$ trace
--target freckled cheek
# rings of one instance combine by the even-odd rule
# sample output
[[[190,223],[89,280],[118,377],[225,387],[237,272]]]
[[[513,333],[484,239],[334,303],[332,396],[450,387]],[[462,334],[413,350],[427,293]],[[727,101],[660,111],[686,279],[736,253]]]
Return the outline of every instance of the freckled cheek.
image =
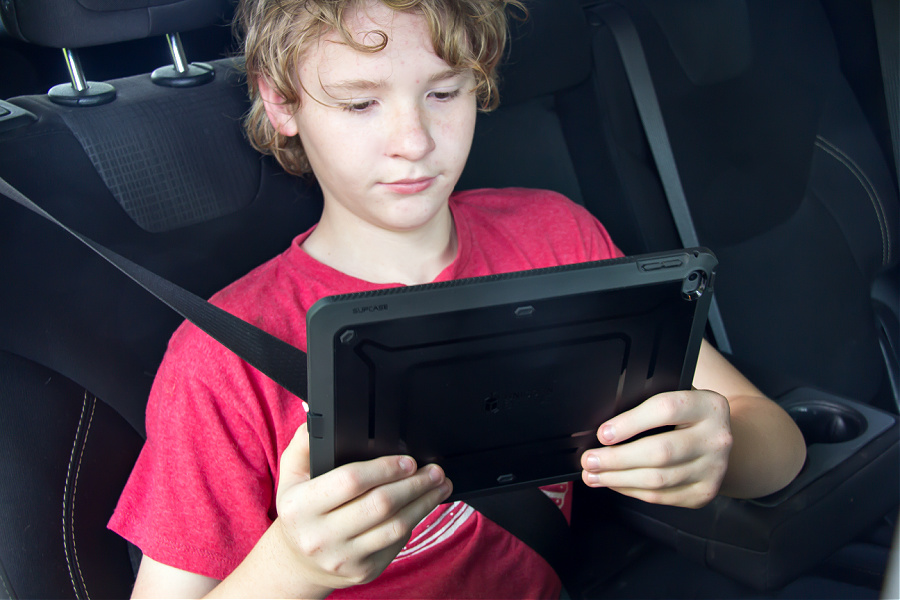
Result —
[[[336,160],[343,163],[345,167],[352,168],[352,165],[362,166],[373,153],[377,154],[382,142],[378,135],[363,134],[358,130],[348,129],[331,132],[323,142],[329,144],[329,153]]]
[[[451,147],[454,154],[462,154],[467,156],[471,146],[475,123],[474,117],[471,118],[467,115],[462,118],[448,119],[438,122],[434,130],[440,138],[442,144],[450,151]]]
[[[438,129],[439,133],[443,139],[452,139],[462,134],[467,129],[465,124],[459,121],[447,120],[439,122]]]

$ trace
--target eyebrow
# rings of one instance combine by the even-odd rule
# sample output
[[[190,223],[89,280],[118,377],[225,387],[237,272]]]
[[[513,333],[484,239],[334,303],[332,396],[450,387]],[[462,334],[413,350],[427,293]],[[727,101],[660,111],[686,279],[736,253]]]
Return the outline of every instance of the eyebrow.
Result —
[[[348,93],[366,91],[382,88],[386,86],[387,82],[383,79],[377,80],[356,79],[354,80],[344,80],[332,83],[322,84],[322,88],[330,95],[335,96],[334,92],[343,92]],[[453,78],[464,72],[463,69],[448,68],[432,75],[427,81],[428,85],[441,81]]]

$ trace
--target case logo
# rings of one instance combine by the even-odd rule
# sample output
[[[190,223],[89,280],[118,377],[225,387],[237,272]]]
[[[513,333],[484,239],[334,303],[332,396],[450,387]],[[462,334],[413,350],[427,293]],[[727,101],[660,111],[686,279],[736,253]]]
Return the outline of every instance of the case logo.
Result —
[[[388,309],[388,304],[380,304],[378,305],[372,305],[353,308],[352,312],[355,314],[361,314],[377,312],[383,311]]]
[[[484,400],[484,411],[489,414],[497,414],[503,411],[512,410],[518,408],[525,408],[530,410],[536,407],[549,407],[552,402],[553,388],[548,386],[529,389],[504,392],[494,392]]]

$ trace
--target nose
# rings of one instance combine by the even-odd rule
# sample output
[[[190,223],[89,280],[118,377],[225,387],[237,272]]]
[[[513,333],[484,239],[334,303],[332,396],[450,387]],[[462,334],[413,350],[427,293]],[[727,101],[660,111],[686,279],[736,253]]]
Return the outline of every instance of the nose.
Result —
[[[390,156],[413,161],[420,160],[429,154],[435,147],[435,142],[431,132],[432,124],[426,109],[420,105],[399,107],[391,116],[387,144],[387,151]]]

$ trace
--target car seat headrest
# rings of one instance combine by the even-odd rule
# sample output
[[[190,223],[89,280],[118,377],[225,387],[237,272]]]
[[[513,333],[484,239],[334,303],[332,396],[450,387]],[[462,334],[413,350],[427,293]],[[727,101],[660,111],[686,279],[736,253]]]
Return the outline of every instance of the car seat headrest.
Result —
[[[729,80],[745,71],[751,63],[753,51],[751,43],[749,13],[745,0],[702,0],[686,3],[663,0],[644,0],[644,5],[658,24],[683,70],[694,85],[707,85]]]
[[[0,16],[8,33],[22,41],[45,46],[70,49],[108,44],[191,30],[220,22],[230,9],[230,0],[3,0],[0,4]]]
[[[592,65],[589,27],[578,0],[542,0],[525,2],[528,12],[527,18],[522,19],[520,13],[513,11],[510,20],[510,33],[507,52],[499,68],[501,106],[515,104],[571,87],[586,80],[590,75]]]

